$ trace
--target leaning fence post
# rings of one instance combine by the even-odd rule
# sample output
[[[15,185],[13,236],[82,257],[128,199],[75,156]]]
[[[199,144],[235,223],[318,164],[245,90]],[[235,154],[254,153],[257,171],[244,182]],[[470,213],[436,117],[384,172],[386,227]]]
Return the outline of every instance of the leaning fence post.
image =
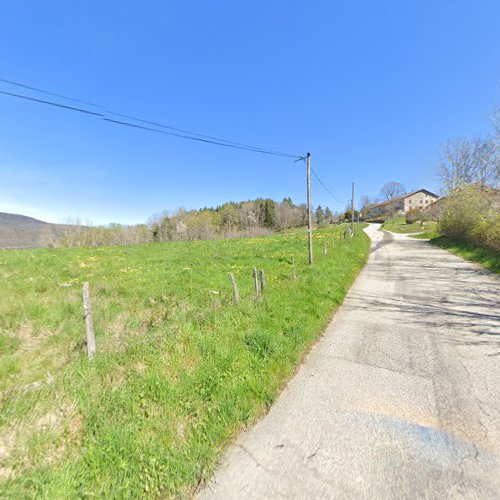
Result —
[[[260,282],[260,286],[262,291],[264,291],[266,284],[264,270],[260,270],[259,272]]]
[[[232,272],[229,273],[234,293],[234,299],[236,303],[239,301],[239,295],[236,282],[234,276]]]
[[[259,294],[259,289],[258,276],[257,271],[255,267],[253,267],[253,274],[255,293],[256,297],[259,297],[260,293]]]
[[[87,347],[88,359],[92,360],[95,354],[96,350],[94,331],[91,313],[91,308],[89,288],[89,283],[84,281],[83,286],[83,300],[84,318],[86,323],[87,343]]]

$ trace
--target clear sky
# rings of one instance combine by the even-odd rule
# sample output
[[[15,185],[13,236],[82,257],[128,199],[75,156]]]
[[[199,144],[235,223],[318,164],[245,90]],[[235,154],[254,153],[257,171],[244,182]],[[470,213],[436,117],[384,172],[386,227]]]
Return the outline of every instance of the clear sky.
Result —
[[[409,189],[437,189],[436,174],[440,145],[447,139],[488,133],[494,108],[500,105],[500,2],[496,0],[319,1],[269,0],[69,1],[3,0],[0,21],[0,77],[101,104],[113,110],[178,127],[295,154],[312,153],[312,166],[340,202],[334,199],[313,179],[313,203],[342,210],[350,197],[351,181],[355,181],[358,195],[377,195],[384,182],[400,181]],[[20,213],[58,222],[75,215],[99,223],[114,222],[135,223],[165,209],[196,208],[258,197],[291,197],[297,202],[305,201],[305,166],[289,159],[227,149],[114,125],[92,117],[0,95],[0,211]],[[2,83],[0,90],[18,93],[21,89]],[[21,90],[27,95],[44,98],[41,94]]]

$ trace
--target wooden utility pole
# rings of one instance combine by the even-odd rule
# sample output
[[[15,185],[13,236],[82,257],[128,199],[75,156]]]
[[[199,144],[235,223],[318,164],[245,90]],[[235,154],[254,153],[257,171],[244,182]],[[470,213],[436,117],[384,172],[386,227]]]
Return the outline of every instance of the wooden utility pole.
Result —
[[[352,182],[352,191],[351,210],[351,232],[353,235],[354,231],[354,182]]]
[[[312,211],[311,200],[310,181],[311,173],[310,158],[310,154],[308,151],[307,156],[307,200],[308,222],[308,248],[309,264],[311,265],[313,262],[312,231]]]

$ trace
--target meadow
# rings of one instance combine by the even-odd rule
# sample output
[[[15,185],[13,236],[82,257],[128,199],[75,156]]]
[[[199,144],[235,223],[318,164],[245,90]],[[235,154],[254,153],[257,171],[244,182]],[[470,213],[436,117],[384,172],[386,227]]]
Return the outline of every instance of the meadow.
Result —
[[[341,227],[314,231],[315,265],[307,265],[307,233],[299,231],[252,239],[177,242],[113,247],[0,251],[0,494],[1,498],[164,497],[190,496],[210,476],[225,445],[267,411],[314,341],[318,338],[367,259],[369,238],[359,229],[353,238],[340,239]],[[84,280],[90,283],[97,352],[92,362],[87,359],[81,293]],[[254,297],[252,266],[265,271],[267,285],[260,300]],[[228,272],[236,277],[241,299],[235,305]],[[323,241],[328,241],[328,254],[323,256]],[[293,280],[292,255],[295,259],[296,276]]]

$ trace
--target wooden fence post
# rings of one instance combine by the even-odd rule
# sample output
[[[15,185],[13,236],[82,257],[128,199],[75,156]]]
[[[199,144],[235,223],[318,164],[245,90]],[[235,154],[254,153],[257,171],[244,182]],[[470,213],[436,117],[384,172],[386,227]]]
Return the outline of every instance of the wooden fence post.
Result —
[[[91,313],[91,308],[89,288],[89,283],[84,281],[83,286],[83,301],[84,317],[86,325],[87,341],[87,347],[88,359],[92,360],[95,354],[96,350],[94,331]]]
[[[262,292],[263,292],[266,286],[266,284],[264,270],[260,270],[259,273],[260,280],[260,284]]]
[[[296,272],[294,256],[292,256],[292,261],[293,275],[293,279],[295,282],[296,278]]]
[[[327,253],[327,241],[325,237],[324,242],[324,254],[326,257]]]
[[[258,280],[258,276],[257,271],[255,267],[253,267],[253,274],[254,282],[255,294],[257,298],[259,297],[260,293]]]
[[[229,273],[234,293],[234,299],[236,303],[239,301],[239,295],[236,282],[234,276],[232,272]]]

